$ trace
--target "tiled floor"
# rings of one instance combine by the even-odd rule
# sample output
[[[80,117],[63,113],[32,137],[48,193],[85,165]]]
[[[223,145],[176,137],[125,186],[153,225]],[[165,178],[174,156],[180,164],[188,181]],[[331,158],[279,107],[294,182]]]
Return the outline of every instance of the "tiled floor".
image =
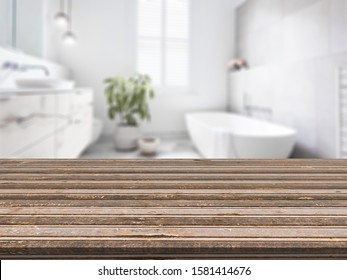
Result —
[[[88,148],[85,152],[81,157],[83,159],[131,159],[150,158],[143,155],[139,151],[129,152],[120,152],[115,150],[113,142],[111,137],[103,137],[100,141]],[[158,154],[153,158],[159,158],[180,159],[191,158],[195,159],[197,158],[202,158],[190,140],[182,138],[183,139],[168,139],[162,140],[162,144],[160,146]]]

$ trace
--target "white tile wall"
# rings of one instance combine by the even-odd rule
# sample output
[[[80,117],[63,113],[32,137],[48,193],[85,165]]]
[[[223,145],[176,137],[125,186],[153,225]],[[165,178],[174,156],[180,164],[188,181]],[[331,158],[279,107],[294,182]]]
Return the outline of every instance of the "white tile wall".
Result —
[[[324,55],[330,52],[330,27],[329,23],[330,15],[329,10],[330,4],[330,0],[322,0],[299,11],[284,18],[283,22],[284,34],[284,58],[288,61],[306,59]]]
[[[331,23],[331,29],[332,35],[331,46],[333,53],[343,52],[347,50],[347,38],[346,34],[347,26],[347,1],[343,0],[331,0],[331,17],[330,15]]]
[[[263,65],[267,65],[281,62],[283,58],[283,27],[282,22],[277,22],[272,24],[266,28],[260,30],[256,32],[249,38],[250,42],[250,46],[248,50],[249,54],[249,62],[252,67]]]
[[[253,2],[255,12],[254,13],[254,26],[256,31],[267,27],[281,20],[282,16],[282,1],[276,0],[252,0]]]
[[[240,113],[242,114],[243,113],[243,109],[244,103],[243,96],[245,93],[247,89],[248,79],[248,71],[242,71],[230,75],[229,81],[230,85],[230,92],[232,93],[230,96],[230,109],[234,112]]]
[[[289,15],[296,12],[301,10],[302,9],[315,3],[315,2],[319,2],[321,0],[282,0],[283,9],[284,15]],[[340,1],[342,0],[337,0]]]
[[[255,20],[254,22],[255,17],[254,15],[255,11],[254,4],[255,2],[252,0],[248,0],[242,5],[237,9],[236,21],[237,29],[237,36],[240,36],[254,32],[255,28]]]
[[[337,105],[337,70],[340,65],[347,66],[347,1],[341,0],[249,0],[246,5],[239,8],[237,16],[237,51],[236,55],[249,60],[251,70],[231,75],[231,107],[234,111],[242,112],[243,104],[242,97],[245,91],[250,94],[254,106],[268,106],[272,107],[274,121],[297,129],[299,133],[298,143],[295,156],[302,157],[317,157],[332,158],[336,156],[337,128],[336,115]]]

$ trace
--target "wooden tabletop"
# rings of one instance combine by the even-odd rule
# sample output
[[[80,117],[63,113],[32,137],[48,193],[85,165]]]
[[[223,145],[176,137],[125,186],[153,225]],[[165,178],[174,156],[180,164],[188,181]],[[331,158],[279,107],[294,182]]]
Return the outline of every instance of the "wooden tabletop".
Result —
[[[45,258],[75,259],[88,258],[94,259],[165,258],[301,258],[347,258],[347,161],[341,160],[260,160],[139,160],[133,161],[101,160],[95,161],[1,160],[0,165],[0,259]]]

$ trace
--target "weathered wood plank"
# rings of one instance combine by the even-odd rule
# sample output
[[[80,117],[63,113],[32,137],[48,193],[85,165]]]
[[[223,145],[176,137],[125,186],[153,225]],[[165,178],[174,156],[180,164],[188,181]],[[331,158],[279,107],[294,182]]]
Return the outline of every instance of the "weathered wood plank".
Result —
[[[304,200],[300,201],[296,200],[291,201],[289,200],[237,200],[233,201],[225,200],[0,200],[0,207],[122,207],[126,208],[139,207],[197,207],[201,208],[205,207],[209,208],[224,207],[260,207],[258,208],[267,207],[343,207],[347,207],[347,201],[331,200]]]
[[[131,225],[146,226],[234,226],[279,226],[283,227],[306,226],[310,226],[314,227],[318,225],[323,226],[347,226],[347,215],[343,216],[327,216],[323,217],[319,216],[298,216],[294,217],[286,216],[274,216],[270,217],[264,216],[228,216],[224,215],[212,216],[198,216],[180,215],[170,216],[162,215],[159,217],[155,215],[150,216],[138,215],[124,215],[120,216],[116,215],[63,215],[0,215],[0,225],[46,225],[88,225],[121,226]]]
[[[201,190],[206,189],[248,189],[252,190],[261,189],[294,189],[298,190],[303,189],[347,189],[347,183],[344,181],[312,181],[306,180],[295,181],[291,180],[285,181],[270,180],[254,181],[248,181],[244,180],[240,181],[206,181],[202,180],[198,181],[179,181],[175,180],[167,181],[119,181],[115,182],[111,181],[86,181],[82,180],[78,181],[71,181],[67,179],[66,180],[56,181],[52,180],[48,181],[27,181],[23,180],[19,181],[0,181],[0,189],[9,189],[7,188],[18,189],[101,189],[154,189],[197,189]]]
[[[206,200],[204,201],[213,200],[226,200],[233,201],[250,200],[248,201],[257,200],[286,200],[290,201],[295,200],[311,201],[328,200],[334,200],[347,201],[347,194],[341,194],[337,193],[333,194],[325,193],[327,194],[310,194],[306,193],[290,194],[277,193],[267,194],[243,194],[215,193],[205,194],[179,193],[166,194],[147,193],[137,194],[106,194],[108,193],[96,194],[81,193],[73,194],[29,194],[24,193],[20,194],[1,194],[3,200],[39,200],[81,200],[135,200],[139,201],[144,200],[169,200],[173,201],[182,200],[190,200],[194,201],[199,200]]]
[[[228,166],[224,167],[220,166],[213,166],[209,167],[203,166],[173,166],[169,167],[163,166],[140,167],[134,166],[131,167],[127,166],[114,167],[102,166],[88,167],[90,166],[83,167],[73,166],[69,167],[61,166],[53,168],[50,166],[41,166],[34,168],[31,166],[21,166],[17,168],[3,166],[0,170],[0,174],[24,174],[22,175],[31,174],[50,174],[48,175],[57,174],[91,174],[89,173],[98,174],[147,174],[145,173],[154,174],[183,174],[187,173],[192,174],[239,174],[313,174],[319,174],[323,173],[328,174],[345,174],[347,170],[347,166],[320,166],[313,168],[310,166],[305,166],[299,167],[295,166],[291,167],[285,166],[274,166],[268,167],[250,166],[246,168],[237,166]]]
[[[33,167],[62,166],[62,167],[77,166],[81,167],[84,166],[92,167],[99,166],[117,166],[115,167],[124,166],[122,167],[131,166],[175,166],[173,167],[182,166],[209,166],[207,167],[216,166],[250,166],[265,167],[263,166],[276,167],[281,166],[288,167],[295,166],[299,167],[304,166],[310,166],[313,168],[319,166],[347,166],[346,160],[342,159],[308,159],[262,160],[219,160],[212,160],[206,159],[202,160],[198,159],[177,159],[173,160],[169,159],[156,159],[120,160],[107,159],[93,160],[47,160],[33,160],[27,159],[23,160],[17,159],[1,160],[1,166],[29,166]]]
[[[51,226],[24,226],[19,225],[15,226],[0,226],[0,241],[10,237],[17,238],[51,238],[56,239],[72,237],[77,239],[90,238],[110,239],[125,238],[168,238],[179,239],[186,238],[190,239],[195,238],[205,238],[209,239],[222,238],[240,238],[244,239],[257,238],[269,238],[273,239],[280,238],[303,238],[331,238],[332,235],[335,238],[341,238],[347,240],[347,227],[295,227],[291,228],[281,227],[267,227],[259,226],[255,228],[246,226],[231,227],[231,226],[226,227],[222,226],[214,227],[211,226],[207,227],[200,226],[190,227],[186,226],[166,227],[163,226],[159,227],[152,226],[148,227],[127,226],[109,227],[99,225],[87,226],[64,226],[64,227],[49,225]]]
[[[0,194],[37,194],[51,196],[49,195],[64,194],[88,194],[86,195],[96,194],[100,195],[105,194],[126,194],[131,195],[142,194],[140,195],[149,194],[197,194],[201,195],[218,194],[222,195],[227,194],[253,194],[257,195],[268,194],[276,194],[274,195],[287,194],[315,195],[322,194],[320,195],[339,194],[347,194],[347,189],[277,189],[238,189],[174,189],[176,188],[168,189],[101,189],[78,189],[74,188],[68,189],[22,189],[9,188],[5,189],[0,189]]]
[[[260,216],[297,216],[301,217],[308,216],[347,216],[347,208],[323,207],[325,208],[305,207],[277,207],[267,208],[265,207],[260,209],[257,207],[223,208],[174,208],[161,208],[135,207],[131,208],[117,207],[66,207],[62,208],[46,207],[9,207],[7,208],[0,208],[0,214],[3,215],[115,215],[119,216],[126,215],[133,215],[137,216],[146,215],[154,215],[159,218],[163,215],[178,216],[190,215],[195,217],[219,215],[224,216],[230,215],[241,216],[245,215]]]
[[[80,181],[111,181],[115,183],[119,181],[173,181],[171,180],[180,181],[214,181],[212,182],[221,181],[248,181],[275,180],[281,181],[286,180],[305,181],[309,180],[310,181],[347,181],[347,174],[267,174],[200,174],[183,173],[171,174],[114,174],[96,174],[98,173],[90,174],[54,174],[46,175],[29,173],[21,176],[17,174],[1,175],[1,180],[14,182],[23,180],[23,176],[26,181],[58,181],[67,180],[71,181],[75,180]]]

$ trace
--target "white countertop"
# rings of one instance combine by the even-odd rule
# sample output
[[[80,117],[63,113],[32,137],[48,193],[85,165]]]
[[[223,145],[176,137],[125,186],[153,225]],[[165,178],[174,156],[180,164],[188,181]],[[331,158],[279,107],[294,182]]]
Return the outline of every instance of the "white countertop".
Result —
[[[11,97],[22,96],[39,95],[43,95],[67,93],[72,93],[81,91],[90,90],[89,88],[84,88],[64,89],[58,89],[44,88],[36,89],[10,88],[0,88],[0,99],[7,99]]]

